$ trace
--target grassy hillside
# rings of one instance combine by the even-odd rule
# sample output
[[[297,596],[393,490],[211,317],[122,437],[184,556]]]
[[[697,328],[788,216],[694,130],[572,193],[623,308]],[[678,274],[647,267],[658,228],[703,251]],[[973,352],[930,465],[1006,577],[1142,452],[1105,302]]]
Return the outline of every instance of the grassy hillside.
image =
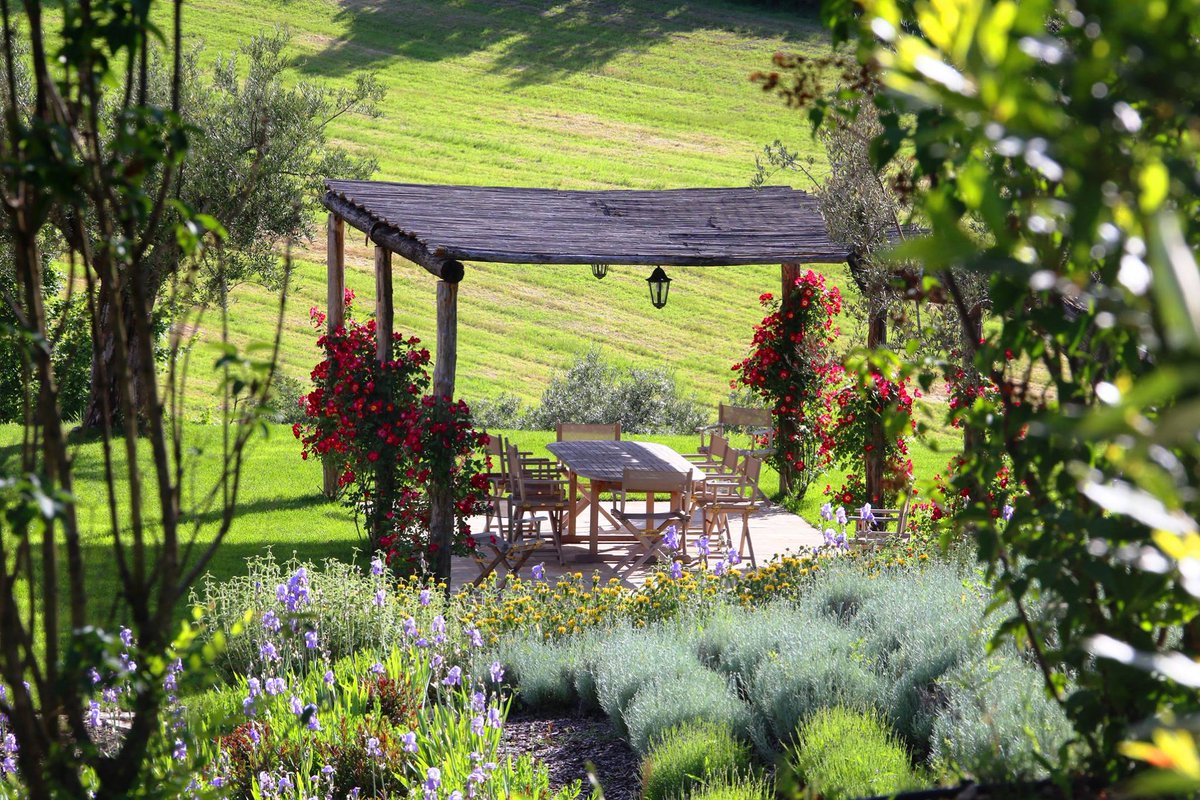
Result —
[[[652,0],[435,0],[195,0],[187,5],[185,26],[189,36],[204,38],[207,58],[233,51],[248,35],[283,24],[294,33],[295,79],[347,83],[358,70],[376,71],[389,89],[380,119],[342,118],[332,126],[334,139],[379,159],[381,180],[578,188],[621,187],[745,186],[762,145],[779,138],[800,149],[811,145],[802,119],[746,80],[751,71],[767,68],[775,50],[817,51],[827,45],[814,20],[729,0],[663,3]],[[601,283],[584,267],[538,267],[471,264],[460,289],[458,387],[468,401],[506,391],[536,400],[551,375],[591,346],[600,346],[611,359],[637,365],[671,365],[684,387],[712,405],[726,395],[730,364],[744,354],[753,322],[761,318],[756,297],[778,286],[779,266],[672,269],[672,299],[663,311],[650,307],[644,280],[651,267],[615,267]],[[323,232],[298,261],[283,355],[285,372],[304,378],[317,356],[306,310],[324,304]],[[424,270],[396,259],[396,328],[433,340],[433,280]],[[269,336],[276,295],[246,286],[237,292],[231,314],[232,335],[241,343]],[[348,238],[348,281],[369,311],[373,289],[370,254],[359,234]],[[211,376],[197,373],[189,403],[194,417],[213,405]]]

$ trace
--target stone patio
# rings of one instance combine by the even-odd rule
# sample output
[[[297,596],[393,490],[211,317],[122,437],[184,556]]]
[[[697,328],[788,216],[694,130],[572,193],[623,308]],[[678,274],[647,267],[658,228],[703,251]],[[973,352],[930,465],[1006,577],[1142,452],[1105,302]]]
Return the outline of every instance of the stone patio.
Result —
[[[750,519],[750,533],[758,563],[763,564],[777,556],[819,546],[823,541],[821,533],[807,521],[777,505],[769,504],[759,509]],[[614,574],[613,568],[629,552],[630,544],[604,541],[603,527],[599,550],[602,561],[581,563],[572,560],[588,553],[588,543],[565,544],[563,549],[567,563],[561,566],[552,547],[547,547],[536,552],[521,570],[522,577],[529,577],[531,566],[543,563],[546,578],[551,581],[566,573],[583,572],[586,576],[598,570],[605,581]],[[456,589],[478,577],[479,569],[472,559],[455,557],[452,564],[452,586]],[[655,567],[648,565],[627,576],[625,584],[632,587],[641,584]],[[698,511],[689,528],[688,544],[691,549],[695,532],[703,529]],[[483,531],[484,517],[476,517],[471,520],[471,530]],[[579,532],[587,531],[587,514],[581,514],[577,521]],[[735,547],[740,531],[741,519],[734,519],[733,524]],[[724,553],[723,549],[713,551],[719,555]],[[744,562],[749,565],[748,550]]]

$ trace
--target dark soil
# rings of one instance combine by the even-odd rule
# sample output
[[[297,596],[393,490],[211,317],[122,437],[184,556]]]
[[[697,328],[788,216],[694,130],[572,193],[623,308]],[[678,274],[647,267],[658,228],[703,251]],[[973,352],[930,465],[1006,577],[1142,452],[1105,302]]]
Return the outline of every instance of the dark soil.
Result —
[[[591,762],[607,800],[636,800],[640,795],[639,759],[624,740],[613,731],[606,717],[600,715],[590,716],[556,715],[549,713],[515,713],[507,719],[500,753],[514,757],[527,753],[545,765],[549,772],[551,788],[556,790],[577,780],[583,781],[584,798],[590,795],[586,762]]]

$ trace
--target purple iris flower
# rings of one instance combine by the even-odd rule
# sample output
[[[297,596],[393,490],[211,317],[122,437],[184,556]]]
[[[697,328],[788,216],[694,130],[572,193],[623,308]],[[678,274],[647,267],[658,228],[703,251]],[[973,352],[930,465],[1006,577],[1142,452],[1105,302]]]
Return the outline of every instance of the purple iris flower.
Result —
[[[848,522],[848,518],[845,509],[840,505],[835,511],[835,520],[838,525],[845,526]]]
[[[382,589],[378,589],[374,596],[374,605],[378,607],[383,607],[386,602],[386,590]]]
[[[406,752],[414,753],[418,751],[416,732],[408,732],[400,736],[400,741],[402,745],[402,749]]]
[[[379,675],[383,675],[386,671],[384,666],[382,663],[376,662],[369,670],[374,674]]]
[[[489,727],[498,728],[502,727],[503,722],[499,708],[493,706],[488,709],[487,718],[487,723]]]
[[[833,509],[831,503],[826,502],[821,506],[820,513],[821,518],[826,521],[833,521]]]
[[[702,556],[707,557],[710,552],[710,546],[708,536],[700,536],[696,543],[698,553]]]
[[[422,591],[419,594],[419,601],[420,605],[424,606],[428,606],[431,601],[431,592],[428,588],[420,590]]]
[[[175,760],[182,761],[187,758],[187,751],[186,744],[180,739],[176,739],[175,741],[172,755]]]
[[[1001,515],[1005,522],[1010,521],[1013,515],[1015,510],[1013,506],[1008,504],[1005,504],[1002,509]]]
[[[494,661],[490,667],[490,677],[494,683],[500,683],[503,679],[504,675],[504,671],[503,667],[499,661]]]
[[[371,560],[370,571],[373,576],[381,576],[384,571],[384,565],[382,559],[378,558]]]
[[[471,646],[478,648],[484,645],[479,629],[473,628],[468,631],[468,635]]]
[[[306,649],[317,649],[319,645],[317,633],[315,630],[310,630],[305,632],[304,638]]]
[[[457,686],[461,684],[462,671],[459,666],[452,666],[448,672],[442,683],[447,686]]]
[[[474,716],[471,721],[471,729],[473,734],[478,735],[482,735],[485,728],[485,719],[482,715]]]
[[[324,675],[323,678],[324,683],[328,686],[332,686],[335,682],[335,678],[334,674],[332,670],[327,670]]]
[[[133,645],[133,633],[128,627],[121,627],[119,633],[119,637],[125,647],[130,649]]]
[[[431,625],[431,631],[436,634],[444,634],[446,631],[446,625],[444,616],[438,615],[433,618]]]
[[[485,694],[479,691],[475,691],[472,695],[471,702],[471,708],[475,711],[483,711],[486,705],[486,699]]]
[[[876,523],[876,519],[872,511],[872,507],[870,503],[865,503],[860,510],[860,516],[864,523],[873,527]]]
[[[544,580],[544,564],[538,564],[533,567],[531,571],[532,576],[534,580]]]
[[[663,542],[667,549],[673,551],[679,548],[680,543],[678,533],[675,525],[670,525],[667,529],[664,535]]]
[[[381,756],[381,752],[378,738],[371,737],[366,740],[366,755],[377,758]]]
[[[88,722],[90,726],[95,728],[100,726],[101,722],[101,712],[100,705],[97,701],[91,700],[89,704]]]
[[[715,562],[712,570],[714,574],[719,577],[724,575],[726,571],[726,562],[723,560]]]
[[[441,785],[441,771],[436,767],[429,767],[427,771],[427,779],[423,782],[424,796],[425,800],[436,800],[438,790]]]
[[[682,578],[683,571],[682,570],[682,565],[680,561],[676,560],[672,564],[670,568],[669,574],[672,579],[678,579]]]
[[[403,628],[406,635],[410,637],[416,636],[417,632],[417,624],[414,618],[410,617],[404,621]]]

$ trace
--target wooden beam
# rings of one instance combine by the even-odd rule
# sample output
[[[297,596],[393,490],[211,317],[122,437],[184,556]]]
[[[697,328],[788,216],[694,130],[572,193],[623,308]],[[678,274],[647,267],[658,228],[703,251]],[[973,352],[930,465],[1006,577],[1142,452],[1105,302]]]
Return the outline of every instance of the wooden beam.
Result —
[[[376,245],[375,250],[376,307],[376,330],[377,360],[381,362],[392,361],[393,346],[392,342],[394,326],[391,251],[384,247]]]
[[[394,252],[424,268],[435,276],[447,282],[454,283],[460,282],[465,272],[463,264],[457,260],[436,256],[417,240],[394,227],[371,217],[369,213],[330,191],[321,197],[323,205],[332,212],[338,215],[355,228],[366,233],[369,240]]]
[[[436,398],[452,401],[454,396],[457,349],[457,303],[458,283],[440,280],[437,287],[437,331],[436,358],[433,380],[433,391]],[[454,498],[451,489],[452,477],[449,471],[451,460],[445,460],[446,473],[431,475],[429,493],[431,502],[430,537],[437,545],[434,561],[436,579],[445,582],[447,593],[450,587],[451,551],[455,524]]]
[[[336,214],[330,212],[327,223],[327,331],[344,324],[345,265],[344,252],[344,237],[345,229],[343,219]],[[330,498],[335,497],[337,492],[338,469],[336,465],[326,461],[323,468],[323,493]]]

